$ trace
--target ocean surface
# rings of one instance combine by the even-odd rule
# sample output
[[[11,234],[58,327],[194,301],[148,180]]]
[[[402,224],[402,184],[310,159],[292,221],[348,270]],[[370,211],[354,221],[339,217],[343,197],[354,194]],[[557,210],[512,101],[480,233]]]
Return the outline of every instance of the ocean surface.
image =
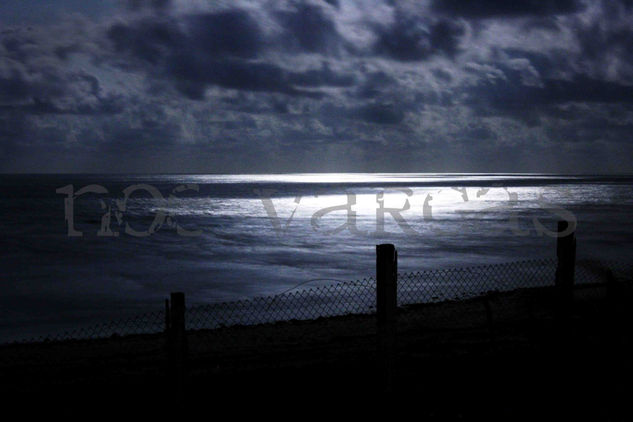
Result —
[[[212,303],[280,293],[293,288],[359,279],[375,273],[375,244],[393,243],[398,247],[400,272],[555,257],[555,221],[566,218],[577,222],[578,257],[630,261],[633,238],[633,176],[574,176],[534,174],[273,174],[269,175],[0,175],[0,246],[0,342],[21,339],[161,308],[170,291],[185,291],[188,304]]]

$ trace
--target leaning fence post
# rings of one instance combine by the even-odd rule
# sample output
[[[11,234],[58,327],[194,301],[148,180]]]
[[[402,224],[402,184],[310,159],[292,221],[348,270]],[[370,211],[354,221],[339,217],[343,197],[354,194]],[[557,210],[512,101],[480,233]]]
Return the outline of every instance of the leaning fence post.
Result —
[[[394,357],[396,322],[397,302],[397,252],[393,244],[376,245],[376,305],[378,332],[378,353],[379,361],[382,366],[382,382],[386,391],[391,391],[394,368]]]
[[[556,272],[555,287],[557,294],[558,303],[557,304],[560,315],[566,317],[570,317],[573,300],[573,295],[575,271],[576,247],[575,229],[570,231],[568,221],[558,221],[557,254],[558,259]]]
[[[168,348],[169,370],[169,381],[171,384],[172,390],[177,396],[178,400],[182,399],[182,395],[184,387],[185,377],[187,348],[185,326],[185,294],[180,292],[171,293],[171,301],[168,315],[169,319],[168,324]]]

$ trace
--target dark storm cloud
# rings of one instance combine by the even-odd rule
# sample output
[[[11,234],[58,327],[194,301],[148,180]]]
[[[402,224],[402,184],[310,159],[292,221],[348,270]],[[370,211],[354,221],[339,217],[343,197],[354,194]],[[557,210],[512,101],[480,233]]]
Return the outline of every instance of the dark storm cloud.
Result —
[[[50,65],[46,68],[37,68],[37,73],[30,71],[25,64],[17,61],[7,61],[0,64],[0,113],[5,113],[19,112],[25,114],[111,114],[121,112],[124,107],[121,98],[115,96],[102,94],[99,80],[95,76],[82,72],[63,72],[61,67]]]
[[[174,50],[184,46],[184,42],[183,35],[175,25],[169,22],[156,21],[149,19],[137,21],[134,26],[121,23],[116,23],[109,28],[107,35],[117,52],[122,53],[129,53],[132,58],[146,61],[152,64],[155,64],[164,59],[165,55]]]
[[[450,72],[444,69],[433,69],[432,72],[435,77],[444,82],[449,82],[452,80],[452,76]]]
[[[320,69],[313,69],[302,72],[290,72],[290,79],[295,85],[310,87],[330,86],[337,87],[349,87],[354,85],[356,81],[355,75],[351,73],[338,73],[332,70],[325,61]]]
[[[300,72],[288,70],[276,64],[258,60],[260,54],[270,47],[256,20],[243,10],[230,10],[221,12],[185,16],[178,25],[170,20],[145,19],[126,24],[120,23],[112,25],[107,34],[118,53],[129,54],[133,60],[149,63],[145,69],[152,74],[169,79],[182,94],[191,99],[203,100],[206,87],[213,85],[233,89],[261,92],[282,93],[287,95],[320,98],[323,94],[300,87],[345,86],[353,85],[354,77],[348,74],[338,74],[325,64],[320,68]],[[286,30],[293,34],[290,38],[298,43],[288,48],[300,48],[310,52],[328,50],[331,46],[329,36],[335,33],[330,21],[320,14],[319,9],[305,6],[294,12],[280,15],[280,21],[287,25]],[[124,66],[128,66],[130,62],[124,62]]]
[[[609,55],[615,54],[623,59],[633,63],[633,28],[613,28],[605,27],[597,22],[588,27],[576,26],[575,31],[584,60],[601,64],[603,60],[607,60]]]
[[[406,61],[424,60],[435,54],[444,54],[452,57],[458,52],[459,40],[464,33],[463,27],[458,23],[447,20],[442,20],[431,23],[426,23],[415,17],[409,17],[399,14],[393,24],[385,28],[377,28],[378,38],[374,46],[374,51],[378,54],[387,56],[397,60]]]
[[[22,99],[26,98],[32,90],[28,83],[24,79],[20,73],[15,68],[7,71],[8,74],[4,76],[0,76],[0,101],[4,102]]]
[[[283,37],[288,48],[295,49],[308,52],[330,54],[335,54],[339,51],[342,41],[333,21],[326,15],[323,8],[314,5],[298,3],[295,10],[289,11],[278,12],[277,17],[280,24],[284,27],[285,31]]]
[[[230,9],[217,12],[182,16],[177,20],[158,17],[149,17],[112,25],[108,31],[108,36],[117,52],[129,55],[130,60],[120,60],[121,66],[128,67],[135,62],[150,75],[171,81],[173,86],[188,99],[203,100],[207,87],[212,86],[258,92],[281,93],[286,95],[320,98],[324,95],[318,88],[325,87],[353,87],[359,78],[353,74],[332,69],[324,59],[320,67],[296,71],[266,59],[268,52],[320,54],[323,58],[337,58],[345,50],[352,56],[360,51],[344,40],[331,17],[321,5],[294,2],[290,8],[271,13],[272,18],[282,29],[281,34],[273,35],[265,34],[257,20],[246,10]],[[444,20],[422,21],[418,18],[409,19],[399,12],[398,17],[392,25],[375,26],[378,37],[371,52],[402,61],[422,60],[438,54],[453,57],[459,51],[459,39],[465,31],[460,24]]]
[[[13,112],[0,112],[0,152],[7,155],[11,154],[17,149],[19,149],[20,141],[24,141],[28,128],[28,123],[24,114],[15,111]]]
[[[188,54],[192,59],[199,55],[203,60],[229,58],[253,58],[261,51],[263,38],[256,21],[245,12],[240,10],[233,10],[217,13],[209,13],[186,16],[179,21],[165,18],[148,17],[127,23],[112,24],[107,33],[115,49],[121,53],[128,53],[134,58],[154,64],[176,59]]]
[[[565,80],[545,80],[543,88],[536,91],[533,96],[536,105],[542,104],[572,102],[601,103],[620,103],[633,104],[633,86],[629,85],[624,85],[614,82],[593,79],[583,76],[576,76],[573,80],[569,81]]]
[[[212,2],[121,0],[122,7],[114,16],[97,21],[75,18],[52,26],[7,28],[0,31],[0,151],[6,171],[9,162],[27,163],[32,169],[49,168],[90,171],[343,171],[347,170],[402,171],[436,171],[557,171],[555,164],[542,164],[542,154],[570,141],[586,150],[589,157],[610,148],[619,152],[608,169],[632,168],[620,158],[628,147],[633,116],[633,3],[629,1],[540,1],[444,0],[414,1],[284,0]],[[499,152],[515,163],[503,169],[488,167]],[[592,167],[589,158],[577,168]]]
[[[62,107],[54,104],[53,102],[40,100],[38,97],[34,97],[31,101],[25,104],[15,105],[0,105],[0,114],[16,112],[23,114],[29,114],[42,115],[46,114],[65,115],[104,115],[121,113],[124,109],[124,105],[119,98],[108,98],[100,99],[99,104],[85,104],[77,103],[69,107]]]
[[[595,104],[633,104],[633,86],[606,81],[594,79],[581,75],[576,75],[572,80],[550,79],[543,79],[538,86],[524,84],[518,72],[506,70],[504,79],[488,80],[483,81],[468,90],[468,103],[475,107],[478,112],[489,115],[506,115],[533,124],[537,123],[538,115],[552,114],[552,107],[569,103]]]
[[[574,122],[574,124],[566,124],[548,128],[548,131],[555,137],[561,139],[565,139],[571,142],[582,142],[589,137],[613,139],[617,143],[629,144],[633,139],[633,123],[629,122],[620,122],[602,117],[594,117],[588,116],[580,122]]]
[[[396,79],[383,71],[377,71],[366,74],[363,82],[357,86],[356,95],[360,98],[369,99],[378,97],[398,85]]]
[[[170,70],[170,76],[174,78],[177,88],[191,99],[203,99],[205,86],[212,85],[235,89],[260,92],[281,93],[293,96],[303,96],[317,98],[323,97],[321,93],[296,88],[293,79],[297,78],[301,82],[302,74],[293,75],[275,64],[253,62],[238,60],[202,60],[198,57],[185,54],[175,57]]]
[[[248,58],[254,57],[262,50],[263,36],[256,21],[246,12],[239,10],[233,10],[219,13],[190,16],[186,20],[188,28],[188,41],[195,44],[195,49],[208,55],[221,55]]]
[[[582,10],[582,5],[580,1],[576,0],[515,0],[511,1],[505,0],[433,0],[432,7],[434,11],[441,13],[468,18],[512,17],[523,16],[544,16],[558,14],[565,14],[574,13]]]
[[[400,105],[394,104],[375,102],[367,104],[347,107],[342,107],[331,104],[325,104],[322,108],[323,115],[329,118],[339,119],[342,118],[362,121],[368,123],[380,125],[396,125],[402,122],[405,116],[404,111]]]
[[[108,125],[106,126],[113,135],[112,140],[99,146],[99,151],[123,157],[137,153],[149,148],[155,152],[162,152],[170,147],[176,146],[180,127],[171,123],[158,122],[154,121],[144,121],[140,127],[133,127],[117,125]]]
[[[66,93],[66,87],[73,81],[68,80],[62,75],[58,74],[52,70],[43,72],[36,78],[30,78],[23,70],[9,69],[0,69],[0,96],[0,101],[12,103],[30,99],[34,97],[47,99],[63,97]],[[6,72],[10,74],[1,77],[1,75]]]
[[[495,68],[502,77],[490,78],[485,78],[469,89],[470,98],[476,102],[484,102],[498,109],[509,108],[535,107],[572,102],[591,103],[633,103],[633,85],[593,78],[581,73],[576,74],[567,79],[540,77],[529,73],[528,69],[538,69],[539,74],[546,74],[551,68],[553,62],[537,54],[521,54],[525,57],[519,66],[510,67],[506,64],[497,64]]]
[[[167,8],[171,5],[171,0],[124,0],[130,10],[140,10],[144,8],[151,8],[159,10],[163,10]]]
[[[5,118],[12,116],[8,121],[13,121],[15,115],[23,116],[23,120],[16,120],[16,126],[25,119],[27,125],[38,126],[29,116],[38,116],[46,119],[58,116],[83,116],[88,117],[121,113],[126,105],[126,100],[123,96],[102,90],[100,79],[89,71],[84,70],[82,65],[74,68],[68,66],[68,58],[75,53],[93,54],[90,43],[91,39],[84,34],[86,20],[76,18],[56,27],[51,27],[49,32],[32,27],[17,27],[3,31],[0,40],[0,114]],[[55,132],[55,121],[46,121],[50,131]],[[35,128],[30,134],[37,133]]]
[[[358,118],[370,123],[374,123],[384,125],[395,125],[401,123],[404,118],[404,113],[398,106],[391,104],[368,104],[360,107],[352,112],[351,117]]]

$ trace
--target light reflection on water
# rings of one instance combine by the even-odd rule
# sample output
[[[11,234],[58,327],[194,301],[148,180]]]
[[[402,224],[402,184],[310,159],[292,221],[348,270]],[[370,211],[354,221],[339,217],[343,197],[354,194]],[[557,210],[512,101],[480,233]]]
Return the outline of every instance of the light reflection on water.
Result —
[[[115,315],[155,309],[169,291],[185,290],[189,303],[203,303],[277,293],[308,279],[352,280],[374,274],[374,245],[393,242],[399,249],[399,268],[404,271],[555,256],[555,240],[536,231],[534,220],[553,229],[558,216],[547,208],[554,205],[572,212],[578,220],[578,255],[629,259],[633,228],[629,223],[633,212],[633,186],[628,178],[565,177],[554,175],[329,174],[325,175],[25,176],[0,177],[5,197],[6,216],[0,224],[4,249],[9,251],[0,258],[6,282],[0,285],[0,338],[20,326],[41,327],[45,319],[54,325],[79,320],[103,320]],[[113,239],[96,237],[102,212],[97,196],[77,199],[76,226],[86,234],[81,238],[67,238],[62,196],[54,193],[57,188],[71,183],[77,188],[93,183],[107,185],[112,200],[122,197],[122,190],[133,183],[155,184],[166,198],[177,184],[199,184],[199,192],[190,191],[170,201],[150,199],[146,194],[131,197],[125,221],[139,230],[148,226],[157,211],[164,211],[185,228],[202,230],[199,237],[180,237],[173,228],[165,226],[147,239],[122,235]],[[377,195],[384,190],[384,207],[400,209],[408,199],[410,208],[401,213],[412,232],[407,232],[387,213],[383,233],[376,224]],[[323,208],[345,205],[350,194],[355,194],[356,234],[347,229],[332,232],[349,220],[346,211],[326,213],[314,228],[312,216]],[[279,223],[275,227],[259,194],[268,189]],[[512,227],[526,234],[518,237]]]

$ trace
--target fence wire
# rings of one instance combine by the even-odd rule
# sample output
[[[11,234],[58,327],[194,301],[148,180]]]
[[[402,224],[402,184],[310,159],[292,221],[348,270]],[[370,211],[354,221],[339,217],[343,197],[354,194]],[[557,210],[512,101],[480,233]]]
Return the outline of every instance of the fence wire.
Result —
[[[185,318],[188,345],[193,369],[203,372],[223,367],[243,367],[245,361],[238,358],[268,353],[273,366],[280,353],[298,353],[303,350],[313,350],[321,359],[328,354],[326,345],[335,342],[346,345],[347,355],[353,358],[375,353],[376,325],[375,321],[376,281],[372,276],[361,280],[296,290],[277,295],[230,302],[187,307]],[[544,259],[508,263],[405,273],[398,274],[398,303],[399,311],[398,332],[406,333],[415,330],[437,331],[458,329],[481,330],[489,337],[491,332],[501,332],[505,323],[526,318],[549,317],[547,305],[555,278],[556,260]],[[0,346],[0,372],[12,372],[26,383],[45,368],[52,373],[64,370],[64,365],[73,365],[81,376],[81,367],[101,362],[105,375],[114,363],[127,368],[122,374],[139,372],[139,362],[151,362],[157,373],[165,358],[165,311],[161,310],[136,316]],[[594,298],[604,293],[601,288],[610,273],[619,279],[632,281],[633,266],[629,263],[583,260],[576,263],[577,295],[590,305]],[[432,341],[425,339],[426,344],[442,344],[442,340]],[[421,342],[414,336],[408,336],[412,341]]]
[[[301,321],[346,315],[367,315],[375,312],[376,281],[373,276],[359,280],[296,290],[273,296],[265,296],[235,301],[192,306],[186,309],[186,330],[210,330],[236,326],[248,326],[295,320]],[[556,267],[556,259],[541,259],[498,264],[421,271],[398,274],[398,306],[404,308],[414,305],[464,301],[494,292],[509,292],[514,290],[554,286]],[[164,309],[121,319],[60,332],[55,334],[24,339],[10,343],[43,343],[160,333],[164,331],[166,315]],[[581,260],[576,263],[576,285],[603,283],[609,270],[617,278],[629,278],[633,272],[633,264],[613,261]]]

